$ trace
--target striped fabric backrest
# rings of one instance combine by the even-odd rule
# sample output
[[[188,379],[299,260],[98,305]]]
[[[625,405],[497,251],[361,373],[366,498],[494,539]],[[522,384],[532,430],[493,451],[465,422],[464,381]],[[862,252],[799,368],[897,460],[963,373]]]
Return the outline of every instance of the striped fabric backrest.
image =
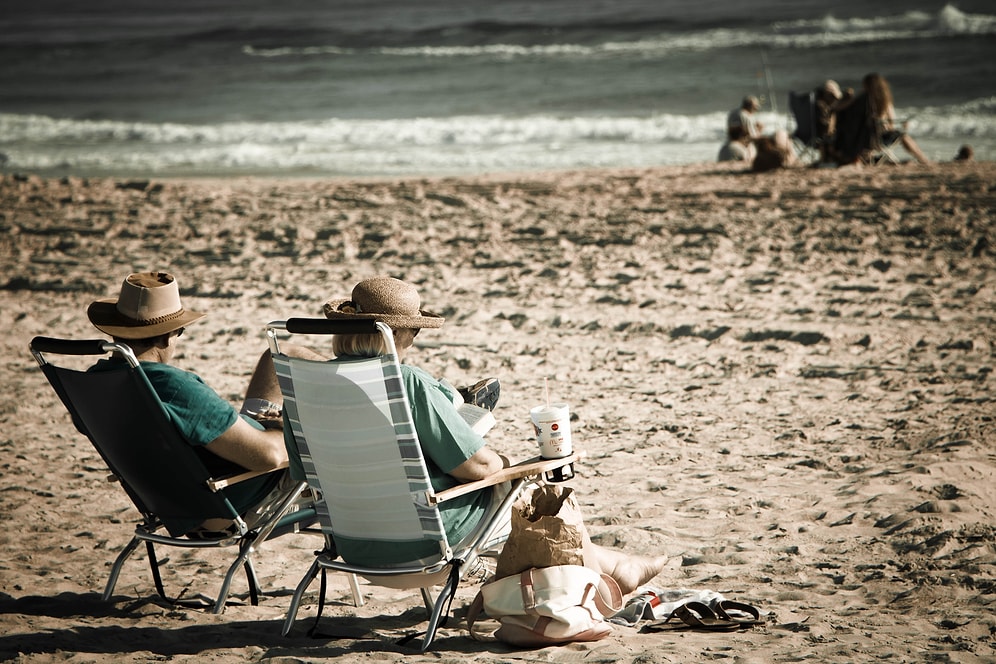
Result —
[[[309,485],[322,493],[318,514],[324,531],[354,538],[388,541],[423,539],[438,541],[446,549],[445,532],[437,508],[428,502],[432,491],[396,359],[393,355],[349,360],[310,361],[277,354],[273,356],[278,378],[285,399],[284,408]]]

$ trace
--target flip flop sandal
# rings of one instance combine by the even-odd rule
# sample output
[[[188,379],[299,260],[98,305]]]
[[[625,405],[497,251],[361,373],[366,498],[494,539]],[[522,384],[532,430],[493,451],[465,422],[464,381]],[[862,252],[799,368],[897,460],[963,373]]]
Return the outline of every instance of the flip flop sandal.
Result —
[[[718,617],[725,620],[737,623],[743,627],[747,627],[766,623],[761,617],[758,609],[750,605],[731,600],[722,600],[716,604],[715,611]]]
[[[707,605],[696,601],[691,601],[677,607],[665,620],[646,625],[642,631],[675,631],[686,630],[734,632],[742,626],[738,622],[720,619]],[[681,622],[672,622],[673,618]]]

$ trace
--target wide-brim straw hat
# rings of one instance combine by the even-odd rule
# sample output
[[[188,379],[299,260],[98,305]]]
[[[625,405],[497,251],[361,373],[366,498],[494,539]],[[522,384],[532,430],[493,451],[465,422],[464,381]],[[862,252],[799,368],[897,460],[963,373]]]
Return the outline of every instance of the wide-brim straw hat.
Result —
[[[118,298],[97,300],[88,305],[87,315],[91,323],[99,330],[113,337],[125,339],[143,339],[155,337],[172,332],[202,318],[205,314],[184,309],[181,303],[177,282],[172,274],[162,272],[132,273],[123,281]]]
[[[421,309],[421,301],[416,288],[407,282],[391,277],[376,277],[362,281],[355,285],[350,298],[329,299],[323,306],[324,315],[330,319],[371,319],[385,323],[393,329],[409,329],[440,328],[446,320],[437,314]]]

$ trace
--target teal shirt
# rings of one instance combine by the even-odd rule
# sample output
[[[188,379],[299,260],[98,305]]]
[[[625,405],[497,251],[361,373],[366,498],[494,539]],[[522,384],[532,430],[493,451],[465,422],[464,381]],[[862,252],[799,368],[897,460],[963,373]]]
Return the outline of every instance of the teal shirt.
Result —
[[[239,416],[235,408],[212,389],[196,374],[166,364],[155,362],[141,362],[141,366],[181,436],[196,449],[212,475],[221,476],[244,472],[246,469],[203,448],[230,428]],[[235,509],[241,514],[260,503],[279,482],[279,472],[235,484],[222,490]],[[106,359],[97,362],[90,370],[106,370],[120,368],[124,360]],[[264,428],[252,419],[243,418],[258,429]],[[190,524],[190,529],[197,527],[199,523]]]
[[[455,408],[452,389],[420,368],[402,364],[401,372],[410,405],[413,421],[433,488],[437,493],[462,482],[448,474],[486,445],[483,438],[471,429]],[[338,552],[346,562],[376,566],[384,566],[432,557],[439,554],[438,544],[430,541],[380,542],[334,536]],[[459,544],[479,524],[489,505],[493,490],[485,489],[446,501],[439,507],[447,538],[451,545]],[[292,475],[303,479],[303,472],[294,444],[288,444]],[[285,427],[285,440],[291,437],[289,428]]]

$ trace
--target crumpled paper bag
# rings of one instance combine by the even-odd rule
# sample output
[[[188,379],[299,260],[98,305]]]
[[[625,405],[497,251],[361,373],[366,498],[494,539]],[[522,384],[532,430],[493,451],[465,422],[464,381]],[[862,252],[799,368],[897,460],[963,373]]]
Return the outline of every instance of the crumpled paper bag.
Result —
[[[526,569],[566,565],[584,565],[583,546],[586,532],[580,508],[571,488],[558,485],[547,484],[539,487],[530,494],[520,498],[512,508],[511,517],[511,532],[497,560],[495,580],[520,573]]]

